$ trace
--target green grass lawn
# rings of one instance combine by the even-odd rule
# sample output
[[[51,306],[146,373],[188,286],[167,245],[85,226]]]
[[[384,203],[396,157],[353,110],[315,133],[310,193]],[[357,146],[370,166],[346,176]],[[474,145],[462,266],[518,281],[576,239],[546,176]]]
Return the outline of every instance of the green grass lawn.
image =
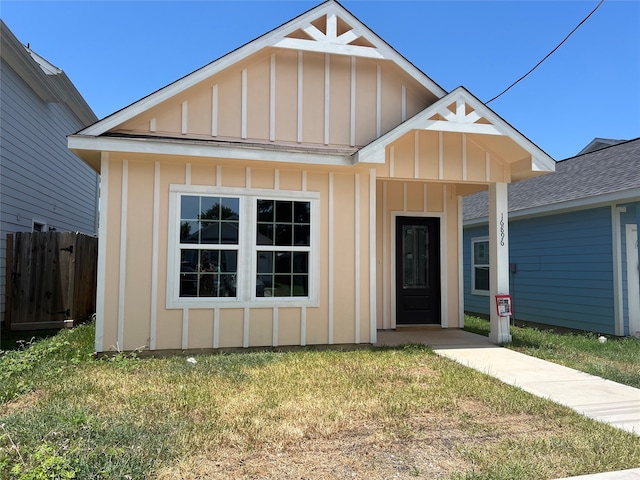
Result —
[[[635,387],[640,389],[640,339],[631,337],[618,338],[610,336],[605,343],[600,343],[598,339],[599,335],[592,334],[564,333],[556,333],[551,330],[544,330],[511,326],[512,343],[506,347],[520,352],[614,381]],[[481,318],[470,316],[465,316],[465,330],[488,336],[489,332],[489,321]]]
[[[94,326],[85,325],[35,343],[25,349],[0,353],[0,478],[9,480],[58,479],[198,479],[356,478],[381,479],[436,478],[458,480],[499,479],[547,479],[640,466],[640,438],[586,418],[566,408],[534,396],[434,354],[428,347],[414,346],[337,351],[255,352],[195,356],[195,364],[183,357],[145,358],[121,354],[97,360],[92,357]]]

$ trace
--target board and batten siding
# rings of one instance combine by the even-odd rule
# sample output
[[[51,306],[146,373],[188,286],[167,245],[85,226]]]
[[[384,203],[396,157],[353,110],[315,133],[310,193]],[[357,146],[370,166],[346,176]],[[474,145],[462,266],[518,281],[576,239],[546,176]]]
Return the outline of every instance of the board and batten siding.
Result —
[[[510,275],[510,292],[513,298],[515,319],[555,326],[611,334],[615,334],[612,245],[611,234],[611,207],[603,207],[513,221],[509,222],[510,263],[515,265],[515,272]],[[471,242],[473,238],[488,235],[487,227],[464,228],[464,263],[465,311],[472,313],[489,314],[490,296],[471,295]]]
[[[105,224],[103,278],[104,301],[98,304],[98,322],[96,347],[98,351],[146,349],[155,350],[201,349],[297,345],[370,343],[376,327],[370,328],[376,313],[371,309],[371,271],[369,231],[372,219],[371,209],[375,171],[369,169],[334,171],[321,166],[304,168],[284,164],[252,163],[218,159],[179,158],[109,153],[102,167],[103,183],[108,191],[108,207]],[[218,187],[240,189],[249,196],[258,192],[314,192],[318,197],[320,231],[317,254],[319,272],[317,305],[309,306],[290,305],[285,300],[279,305],[238,301],[238,306],[210,301],[198,306],[172,307],[168,302],[169,207],[171,189],[183,185],[207,187],[213,195]]]
[[[77,231],[89,234],[97,234],[97,195],[99,176],[67,148],[66,137],[84,126],[65,104],[44,102],[31,89],[3,60],[1,65],[0,86],[0,144],[0,154],[2,167],[0,173],[0,315],[4,312],[5,297],[6,247],[6,234],[21,231],[31,231],[34,219],[60,231]]]

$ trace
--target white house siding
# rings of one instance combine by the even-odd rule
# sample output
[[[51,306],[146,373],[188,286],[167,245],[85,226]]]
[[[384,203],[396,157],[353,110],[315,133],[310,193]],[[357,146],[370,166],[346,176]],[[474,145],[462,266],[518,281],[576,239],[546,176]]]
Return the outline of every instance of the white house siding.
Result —
[[[40,99],[14,70],[2,60],[0,80],[0,223],[0,314],[4,315],[5,303],[6,249],[6,234],[31,230],[34,218],[59,231],[77,231],[94,235],[97,230],[97,192],[99,177],[94,171],[67,149],[65,137],[84,127],[65,104],[45,102]]]

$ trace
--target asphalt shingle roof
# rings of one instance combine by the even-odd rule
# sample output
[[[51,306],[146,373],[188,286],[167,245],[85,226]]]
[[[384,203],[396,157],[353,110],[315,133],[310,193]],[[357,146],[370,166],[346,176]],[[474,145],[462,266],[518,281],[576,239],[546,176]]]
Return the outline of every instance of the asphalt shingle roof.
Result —
[[[640,138],[557,162],[555,172],[508,185],[509,212],[513,212],[575,200],[585,199],[596,196],[640,188]],[[488,216],[488,192],[484,191],[464,198],[463,213],[464,220],[471,220]]]

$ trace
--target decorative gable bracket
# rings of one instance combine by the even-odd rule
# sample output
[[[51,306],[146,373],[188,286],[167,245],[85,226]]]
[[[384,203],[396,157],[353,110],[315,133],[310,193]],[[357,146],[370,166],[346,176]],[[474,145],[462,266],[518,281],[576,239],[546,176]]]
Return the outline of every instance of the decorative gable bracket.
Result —
[[[331,12],[318,18],[307,26],[296,30],[277,42],[274,46],[284,48],[307,51],[382,59],[384,56],[367,37],[366,33],[357,27],[353,27],[342,18]]]

